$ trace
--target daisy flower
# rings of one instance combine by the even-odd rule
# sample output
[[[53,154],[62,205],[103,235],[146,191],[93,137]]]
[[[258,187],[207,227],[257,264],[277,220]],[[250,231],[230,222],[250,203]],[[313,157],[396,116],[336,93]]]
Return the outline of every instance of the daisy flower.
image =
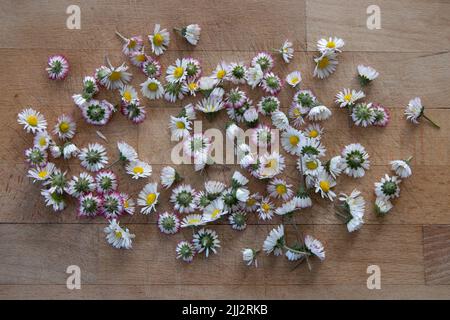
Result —
[[[153,211],[155,211],[155,207],[158,202],[159,193],[157,191],[157,183],[148,183],[142,190],[139,194],[138,197],[137,204],[142,207],[140,212],[146,215],[149,214]]]
[[[174,207],[178,212],[183,213],[191,213],[195,211],[196,207],[194,200],[195,190],[189,185],[183,184],[174,189],[170,198],[170,202],[174,203]]]
[[[173,183],[175,183],[181,181],[182,179],[181,175],[173,168],[169,166],[165,166],[161,171],[161,175],[160,177],[162,186],[167,189],[171,187]]]
[[[48,190],[44,189],[45,190],[41,190],[41,194],[44,198],[44,199],[46,206],[51,206],[54,211],[56,212],[64,210],[66,206],[66,201],[65,203],[64,195],[55,191]]]
[[[361,144],[356,143],[345,146],[341,154],[343,161],[343,169],[345,173],[349,176],[356,178],[363,177],[365,173],[365,170],[368,170],[370,166],[369,155]]]
[[[194,234],[192,243],[193,243],[195,250],[199,253],[205,252],[206,257],[208,257],[210,252],[217,254],[217,250],[220,246],[220,242],[216,232],[210,229],[206,229],[202,228]]]
[[[382,197],[377,197],[375,203],[375,212],[380,215],[384,215],[388,213],[393,207],[393,206],[389,199]]]
[[[82,93],[80,94],[73,94],[72,98],[75,104],[79,107],[80,107],[86,103],[90,100],[99,92],[99,88],[97,84],[97,80],[94,77],[90,76],[86,76],[83,80],[83,86]]]
[[[106,171],[102,171],[98,172],[95,178],[97,192],[100,193],[106,193],[111,192],[117,190],[118,185],[117,181],[117,177],[115,173],[109,170],[104,170]]]
[[[334,178],[336,179],[345,169],[345,160],[340,156],[335,156],[328,161],[326,165],[326,169],[329,174]]]
[[[214,96],[210,95],[207,99],[206,97],[196,104],[196,109],[204,113],[210,118],[219,111],[223,109],[224,108],[224,104],[221,99],[219,99]]]
[[[286,81],[291,87],[295,88],[299,85],[302,80],[301,72],[297,71],[293,71],[286,76]]]
[[[288,64],[293,57],[294,49],[292,48],[293,44],[289,40],[285,40],[285,41],[280,49],[277,50],[277,52],[281,54],[283,59]]]
[[[259,125],[253,132],[251,137],[252,141],[256,146],[257,147],[268,147],[274,143],[275,141],[275,135],[272,134],[272,128],[269,127],[264,125]]]
[[[212,79],[215,79],[217,84],[219,84],[228,79],[228,73],[229,67],[226,63],[222,61],[216,67],[211,76]]]
[[[284,157],[277,152],[274,152],[270,154],[266,154],[260,157],[260,161],[261,165],[258,171],[258,174],[261,179],[267,178],[271,178],[280,173],[284,170],[285,166],[285,162]]]
[[[259,202],[262,198],[262,197],[259,193],[255,193],[250,195],[245,203],[241,204],[241,208],[247,212],[256,212],[256,211],[259,206]]]
[[[144,74],[149,78],[158,78],[161,74],[161,64],[155,59],[151,57],[148,57],[146,62],[142,63],[141,68]]]
[[[119,226],[119,222],[116,221],[116,219],[112,219],[109,224],[104,230],[105,235],[106,233],[106,238],[107,242],[115,248],[120,249],[132,249],[132,239],[135,238],[135,235],[130,233],[128,229],[124,229]]]
[[[281,90],[283,84],[280,78],[272,72],[267,72],[264,76],[261,83],[261,86],[264,91],[269,94],[274,95],[278,94]]]
[[[316,123],[312,123],[314,124],[309,124],[307,127],[304,131],[304,135],[307,137],[314,139],[320,140],[322,136],[323,132],[323,128],[318,124]]]
[[[236,88],[232,89],[226,94],[225,103],[227,108],[239,108],[246,102],[247,98],[246,93],[238,88],[237,86]]]
[[[165,100],[173,103],[174,102],[178,99],[180,100],[184,98],[185,94],[187,94],[188,90],[186,86],[182,83],[171,83],[169,82],[164,85],[164,98]]]
[[[244,211],[238,211],[234,212],[228,216],[229,222],[232,228],[236,230],[242,231],[242,230],[246,229],[247,225],[247,213]]]
[[[314,71],[313,76],[322,79],[326,78],[335,72],[338,62],[336,58],[336,54],[333,52],[329,51],[324,53],[319,57],[315,58],[314,60],[316,64]]]
[[[96,188],[96,184],[93,177],[89,174],[85,172],[81,172],[78,176],[73,176],[71,180],[69,182],[65,190],[68,194],[76,198],[78,198],[82,195],[89,193],[94,192]]]
[[[390,162],[391,166],[391,168],[398,176],[402,178],[406,178],[412,175],[412,171],[409,164],[412,158],[412,156],[405,160],[395,160]]]
[[[122,200],[122,204],[124,212],[130,215],[133,215],[135,212],[135,201],[126,193],[122,193],[124,192],[120,193],[120,196]]]
[[[69,115],[62,114],[64,115],[59,116],[56,124],[53,130],[53,134],[58,135],[59,138],[63,140],[71,139],[74,137],[76,128],[76,124],[72,117]]]
[[[270,116],[275,111],[279,110],[280,104],[280,102],[278,98],[274,96],[266,96],[262,97],[258,104],[258,111],[262,113],[262,114],[266,116]]]
[[[288,113],[288,117],[292,120],[292,124],[297,128],[301,127],[305,122],[305,117],[304,117],[309,111],[309,109],[307,109],[296,103],[293,103],[289,109]]]
[[[47,128],[47,122],[44,117],[41,113],[31,108],[29,108],[22,110],[18,115],[18,123],[24,126],[24,128],[28,134],[30,132],[34,134],[37,132],[45,131]]]
[[[40,166],[45,165],[47,161],[48,155],[46,151],[34,146],[35,147],[30,148],[25,151],[25,156],[26,160],[30,165],[35,166]]]
[[[361,86],[365,86],[375,79],[379,76],[379,74],[376,70],[369,66],[359,65],[357,67],[358,74],[358,78],[361,85]]]
[[[190,262],[192,261],[195,254],[194,247],[192,244],[186,241],[180,241],[177,245],[176,249],[177,259],[181,259],[186,262]]]
[[[321,170],[318,174],[317,178],[315,180],[315,192],[320,194],[322,198],[327,198],[332,201],[335,196],[336,198],[336,194],[331,190],[336,184],[335,180],[324,170]]]
[[[254,264],[256,268],[257,267],[257,263],[256,256],[258,252],[257,250],[254,250],[250,248],[245,248],[242,250],[243,260],[248,266]]]
[[[423,106],[420,98],[416,96],[416,98],[410,100],[404,112],[408,120],[415,124],[419,124],[418,119],[423,116],[426,120],[427,120],[433,125],[438,128],[441,128],[437,124],[424,114],[425,107]]]
[[[275,178],[271,180],[267,186],[267,193],[268,191],[270,197],[277,199],[283,199],[285,202],[293,196],[292,185],[287,183],[286,181],[282,179]]]
[[[114,106],[106,100],[99,101],[93,99],[88,102],[82,106],[82,113],[83,117],[87,123],[94,125],[100,125],[98,126],[104,125],[108,123],[112,115],[114,110]]]
[[[326,151],[325,147],[321,144],[320,140],[312,138],[303,138],[300,143],[300,152],[303,156],[308,155],[313,156],[320,157],[324,156]]]
[[[203,220],[203,216],[199,214],[189,214],[185,216],[181,222],[181,228],[192,227],[194,227],[204,225],[207,223],[205,222],[207,221]]]
[[[125,63],[116,68],[112,66],[108,58],[106,58],[107,63],[109,67],[104,67],[103,71],[104,73],[99,80],[100,84],[107,88],[108,90],[112,90],[119,89],[131,81],[132,75],[131,73],[127,72],[128,68]]]
[[[100,144],[96,143],[88,144],[88,146],[82,149],[78,156],[81,162],[81,166],[85,168],[90,171],[95,172],[103,169],[108,162],[108,158],[107,156],[105,147]]]
[[[248,189],[244,187],[240,187],[235,190],[236,196],[239,202],[245,203],[248,199],[250,193]]]
[[[375,193],[377,197],[388,199],[398,198],[400,194],[400,187],[399,185],[401,181],[397,176],[392,176],[392,177],[386,174],[385,177],[381,178],[380,182],[376,182],[375,185]]]
[[[130,85],[126,85],[119,89],[119,92],[121,97],[121,101],[122,105],[126,105],[130,103],[134,100],[138,99],[137,91]]]
[[[237,189],[233,188],[228,188],[228,189],[224,191],[221,198],[223,201],[228,211],[234,211],[238,209],[240,204],[240,202],[237,196]]]
[[[183,87],[185,87],[187,92],[192,96],[196,96],[196,94],[199,90],[200,89],[198,83],[198,81],[192,79],[188,79],[187,82],[183,83]]]
[[[122,215],[124,211],[123,204],[123,200],[118,192],[112,192],[103,195],[103,199],[102,203],[101,212],[104,217],[108,219],[117,218]]]
[[[274,210],[274,204],[269,200],[271,199],[267,197],[262,199],[261,200],[257,205],[257,207],[256,211],[258,214],[259,219],[266,220],[271,220],[273,216]]]
[[[127,174],[131,175],[133,179],[146,178],[152,175],[152,166],[145,162],[143,161],[137,160],[129,163],[125,167]]]
[[[263,244],[263,251],[268,255],[273,252],[275,256],[280,256],[283,252],[285,245],[284,227],[285,226],[281,225],[276,228],[272,229],[269,234],[265,240]]]
[[[68,61],[64,56],[60,55],[53,55],[48,58],[46,70],[48,74],[49,79],[54,80],[61,80],[65,79],[69,72],[70,67]]]
[[[306,156],[300,157],[299,158],[297,162],[297,168],[299,172],[305,175],[316,176],[322,169],[323,168],[321,162],[316,156],[307,154]]]
[[[142,95],[152,100],[162,98],[164,94],[164,88],[160,82],[160,81],[154,78],[148,78],[146,81],[140,84],[141,88],[141,91]]]
[[[361,196],[361,192],[355,189],[354,189],[350,195],[347,195],[341,192],[339,199],[342,203],[341,210],[336,211],[337,216],[344,220],[347,226],[349,233],[360,229],[364,222],[363,218],[365,210],[365,199]]]
[[[43,183],[43,185],[49,186],[49,190],[52,192],[56,192],[62,194],[63,194],[67,186],[67,183],[66,172],[62,172],[59,168],[55,168],[50,175]]]
[[[329,37],[328,39],[324,38],[318,40],[317,44],[317,48],[323,55],[323,53],[332,52],[341,52],[343,47],[345,43],[343,39],[336,37]]]
[[[138,124],[141,123],[145,120],[146,116],[146,111],[144,107],[140,105],[139,99],[135,99],[137,100],[132,100],[129,104],[125,105],[122,105],[121,109],[121,113],[128,119],[131,120],[134,124]]]
[[[214,78],[210,76],[204,76],[199,79],[199,86],[201,91],[205,93],[210,93],[218,83],[217,79]]]
[[[94,195],[91,193],[86,193],[88,194],[84,194],[80,195],[79,199],[78,216],[81,217],[94,217],[99,216],[102,205],[102,198],[99,196]]]
[[[325,253],[324,248],[321,242],[318,240],[309,235],[307,235],[304,239],[305,246],[309,252],[313,255],[317,257],[322,261],[325,259]]]
[[[37,132],[33,140],[34,147],[36,147],[42,150],[47,150],[50,145],[52,142],[52,140],[50,136],[47,131],[40,131],[42,132]]]
[[[259,85],[264,76],[264,72],[263,72],[261,67],[258,63],[256,65],[247,69],[245,76],[247,83],[250,87],[251,86],[253,90],[257,85]]]
[[[299,155],[301,150],[301,140],[304,140],[304,135],[299,131],[291,127],[290,127],[281,133],[281,143],[283,147],[284,150],[288,153],[294,155]]]
[[[33,179],[33,183],[37,181],[45,181],[49,179],[53,173],[56,168],[54,164],[49,162],[43,166],[38,166],[34,168],[29,169],[28,174],[27,176]]]
[[[269,72],[273,68],[274,62],[272,57],[269,53],[265,52],[260,52],[252,59],[251,64],[253,68],[257,65],[259,65],[260,66],[263,73]]]
[[[201,30],[200,26],[197,24],[191,24],[187,26],[182,28],[174,28],[174,30],[178,31],[190,44],[196,46],[200,38],[200,34]]]
[[[170,41],[170,36],[169,32],[165,29],[161,29],[160,25],[159,24],[155,24],[154,33],[150,35],[149,34],[148,39],[151,44],[153,53],[158,56],[164,53],[168,46]]]
[[[323,105],[320,105],[312,107],[308,114],[308,119],[314,121],[321,121],[326,120],[331,117],[332,113],[330,109]]]
[[[296,201],[292,199],[292,200],[286,202],[281,205],[280,207],[276,208],[275,213],[280,216],[292,216],[295,211],[297,210]]]
[[[196,113],[194,105],[191,102],[183,107],[178,117],[185,117],[189,120],[191,121],[196,119]]]
[[[312,201],[306,189],[302,188],[300,188],[296,195],[293,199],[294,200],[296,204],[296,208],[307,208],[312,206]]]
[[[238,122],[243,122],[244,120],[244,115],[247,110],[252,107],[253,102],[247,98],[243,105],[241,107],[237,108],[227,108],[227,113],[230,119],[234,120]]]
[[[233,173],[232,180],[232,187],[235,188],[239,188],[244,186],[248,184],[249,180],[243,175],[238,171],[236,171]]]
[[[175,61],[175,65],[171,65],[167,68],[166,75],[166,81],[172,83],[179,83],[183,82],[186,78],[187,74],[187,60],[183,59],[178,59]]]
[[[138,36],[134,36],[130,38],[127,38],[117,31],[116,30],[116,35],[120,37],[123,42],[122,52],[127,56],[136,51],[140,51],[143,47],[143,41],[142,37]]]
[[[292,246],[291,248],[287,248],[285,254],[286,258],[290,261],[297,261],[302,259],[305,258],[306,254],[302,251],[305,248],[297,243],[293,245]]]
[[[190,135],[189,130],[191,130],[191,121],[190,121],[185,117],[175,117],[171,116],[170,124],[169,127],[171,130],[171,140],[174,141],[178,141]]]
[[[119,151],[119,157],[121,161],[126,162],[130,162],[137,161],[138,159],[138,155],[135,149],[131,146],[125,142],[121,141],[120,141],[118,142],[117,143],[117,147]]]
[[[62,154],[64,159],[71,159],[72,157],[76,157],[80,151],[76,145],[70,142],[66,142],[62,147]]]
[[[228,212],[225,208],[225,206],[223,200],[219,198],[213,201],[207,206],[205,208],[203,211],[203,217],[202,219],[207,222],[212,222],[218,219],[222,216],[227,214]]]
[[[382,127],[386,126],[389,122],[390,118],[389,110],[380,104],[374,103],[372,104],[372,108],[374,115],[374,120],[373,125]]]
[[[149,56],[146,55],[144,49],[144,47],[143,47],[138,51],[133,51],[129,56],[131,63],[135,66],[139,68],[142,68],[143,64],[149,59]]]
[[[351,115],[352,119],[355,124],[355,125],[365,127],[369,126],[373,124],[375,120],[375,114],[371,103],[365,104],[367,103],[360,103],[355,105],[352,109],[352,113]]]
[[[176,214],[165,212],[164,213],[158,215],[158,227],[161,232],[165,234],[173,234],[177,233],[180,227],[180,221]]]
[[[256,108],[252,106],[253,107],[250,107],[245,111],[243,115],[244,121],[248,127],[254,127],[257,125],[259,116],[258,117],[258,112]]]
[[[363,91],[357,91],[353,89],[351,90],[346,88],[339,92],[336,96],[335,102],[342,108],[347,107],[352,107],[356,102],[357,101],[365,97],[365,95]]]
[[[312,107],[316,106],[318,103],[316,96],[309,90],[300,90],[295,93],[293,100],[294,103],[299,105],[305,108],[305,110],[309,111]],[[305,113],[307,112],[303,112],[301,113]]]
[[[187,78],[193,80],[197,79],[201,75],[202,71],[200,63],[197,59],[189,57],[184,59],[186,63],[186,74]]]
[[[229,81],[230,81],[234,84],[244,84],[246,81],[245,76],[246,78],[247,68],[242,61],[237,63],[233,62],[228,66],[228,70],[227,72]]]
[[[203,155],[208,153],[209,149],[210,149],[211,143],[210,139],[203,134],[201,133],[197,133],[193,135],[188,137],[184,143],[183,148],[184,152],[190,157],[196,157],[203,154]]]

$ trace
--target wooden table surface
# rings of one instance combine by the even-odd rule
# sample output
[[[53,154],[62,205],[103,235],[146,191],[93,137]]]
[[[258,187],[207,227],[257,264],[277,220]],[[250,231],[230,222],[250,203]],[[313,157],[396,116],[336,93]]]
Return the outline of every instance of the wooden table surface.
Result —
[[[387,1],[357,0],[199,1],[137,0],[61,1],[1,0],[0,5],[0,63],[1,77],[0,158],[0,298],[253,298],[257,299],[404,298],[450,298],[450,106],[450,0],[407,0]],[[286,38],[294,41],[295,57],[288,66],[276,57],[276,72],[283,76],[296,69],[302,70],[304,79],[301,87],[313,89],[321,101],[332,108],[333,116],[325,125],[327,156],[335,155],[346,143],[361,142],[370,154],[372,165],[365,177],[358,180],[340,177],[337,192],[347,192],[359,188],[369,203],[366,213],[366,223],[361,231],[350,234],[334,215],[330,202],[314,198],[314,207],[299,214],[300,229],[323,240],[328,258],[322,263],[315,261],[311,273],[305,264],[294,270],[285,258],[261,257],[259,268],[247,268],[242,261],[240,250],[248,246],[259,247],[269,231],[279,220],[262,223],[252,218],[246,231],[236,232],[223,222],[211,227],[219,232],[222,247],[218,255],[186,264],[176,260],[174,251],[177,241],[190,236],[188,229],[174,236],[161,235],[155,224],[155,215],[125,217],[121,221],[137,235],[133,250],[126,251],[110,248],[104,238],[105,219],[83,220],[77,219],[73,202],[62,214],[55,214],[45,206],[37,188],[26,176],[23,151],[32,144],[32,136],[25,133],[16,121],[16,114],[29,104],[43,113],[52,127],[57,116],[64,112],[75,115],[79,129],[74,141],[81,147],[92,141],[106,144],[110,158],[117,158],[116,141],[123,139],[137,148],[141,157],[153,165],[154,175],[146,181],[133,182],[119,166],[120,189],[136,195],[146,182],[159,180],[160,168],[171,163],[170,152],[174,144],[169,138],[168,119],[192,98],[172,104],[161,101],[145,101],[149,118],[137,127],[118,115],[101,131],[108,139],[107,144],[95,134],[96,128],[86,125],[70,96],[80,91],[83,76],[92,74],[107,54],[115,65],[127,60],[121,53],[121,43],[113,32],[116,28],[126,35],[146,35],[152,32],[155,22],[169,29],[191,23],[198,23],[202,26],[201,42],[194,49],[173,33],[169,49],[160,59],[164,67],[179,57],[192,56],[201,60],[204,73],[210,73],[219,61],[248,61],[259,51],[279,47]],[[357,87],[355,76],[357,64],[372,65],[381,75],[367,90],[368,100],[379,102],[389,107],[393,119],[388,127],[363,129],[350,126],[346,113],[333,105],[334,95],[344,87]],[[379,219],[373,212],[373,183],[390,171],[389,161],[413,155],[413,176],[402,183],[401,196],[388,216]],[[322,81],[312,78],[316,42],[321,36],[341,36],[346,42],[336,73]],[[415,96],[421,97],[429,115],[443,127],[438,131],[423,120],[419,127],[406,121],[403,114],[404,106]],[[71,65],[70,76],[63,82],[48,81],[44,71],[47,56],[58,53],[66,55]],[[66,287],[66,267],[77,264],[81,269],[82,289],[70,291]],[[66,27],[66,8],[71,4],[79,4],[81,11],[81,30],[71,30]],[[366,7],[376,3],[381,9],[381,30],[368,30]],[[366,285],[368,265],[378,265],[381,270],[381,290],[369,290]],[[208,170],[208,177],[227,181],[236,167],[216,165]],[[205,177],[194,173],[192,166],[176,167],[194,187],[201,188]],[[285,177],[297,186],[299,178],[294,168],[295,158],[287,157],[288,166]],[[289,106],[294,91],[285,88],[280,96],[284,109]],[[80,171],[78,160],[61,165],[71,174]],[[136,89],[145,78],[135,67],[131,67]],[[215,121],[203,125],[223,129],[226,116],[222,115]],[[162,191],[160,210],[167,210],[170,192]],[[117,95],[108,94],[102,95],[117,103]],[[251,182],[251,190],[262,189],[256,182]]]

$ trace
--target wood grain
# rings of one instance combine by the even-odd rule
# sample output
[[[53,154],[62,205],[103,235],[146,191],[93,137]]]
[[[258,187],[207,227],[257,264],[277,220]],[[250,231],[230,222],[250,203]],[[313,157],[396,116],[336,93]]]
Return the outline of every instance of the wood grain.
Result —
[[[45,1],[5,0],[0,3],[0,76],[2,93],[0,97],[0,161],[0,298],[99,299],[215,298],[260,299],[398,299],[450,299],[449,227],[450,223],[450,91],[449,26],[450,2],[443,0],[420,0],[378,1],[381,10],[382,30],[368,30],[366,26],[368,0],[337,0],[223,1],[213,0],[200,4],[187,1],[102,0],[78,2],[81,9],[81,30],[66,29],[66,8],[72,1]],[[120,189],[135,196],[147,181],[159,181],[159,172],[164,165],[172,165],[170,152],[175,143],[170,141],[168,120],[186,104],[197,100],[191,97],[173,104],[143,99],[148,111],[148,119],[137,127],[117,114],[108,126],[100,129],[109,139],[106,143],[95,134],[96,128],[86,125],[70,97],[80,90],[82,77],[93,73],[107,54],[114,64],[122,63],[121,44],[113,32],[116,28],[126,35],[146,35],[152,31],[155,22],[169,29],[183,24],[198,23],[203,27],[200,44],[194,48],[172,32],[170,48],[160,59],[164,69],[178,57],[191,56],[199,59],[207,76],[220,61],[249,61],[259,51],[279,47],[286,38],[294,41],[295,55],[289,66],[276,56],[275,72],[282,77],[297,68],[303,75],[302,88],[312,89],[322,102],[333,110],[333,117],[324,124],[326,132],[323,141],[329,157],[338,153],[347,143],[360,142],[369,151],[372,166],[363,179],[340,177],[336,192],[349,192],[354,188],[360,189],[368,202],[365,227],[351,235],[333,214],[332,204],[314,196],[314,207],[300,212],[297,221],[302,232],[314,235],[325,244],[327,255],[325,262],[314,261],[311,273],[304,264],[294,270],[285,258],[259,257],[260,269],[248,268],[242,263],[240,249],[250,246],[259,247],[271,228],[280,223],[280,219],[262,223],[251,215],[246,232],[233,231],[223,220],[210,227],[219,232],[222,245],[219,255],[187,265],[173,258],[176,242],[191,236],[187,230],[171,237],[162,235],[155,226],[156,214],[125,217],[121,221],[137,235],[133,250],[126,252],[110,248],[104,239],[105,219],[77,219],[75,202],[59,215],[45,208],[37,187],[26,178],[22,152],[32,144],[32,137],[24,132],[16,122],[17,112],[30,105],[44,113],[51,127],[60,113],[71,113],[77,121],[78,129],[74,142],[81,147],[93,141],[105,144],[111,159],[117,158],[116,142],[123,139],[137,148],[142,159],[153,164],[154,173],[149,179],[133,182],[118,165],[115,169],[120,178]],[[358,64],[372,65],[381,75],[366,90],[367,100],[382,103],[390,109],[392,120],[388,127],[362,129],[349,125],[348,115],[334,105],[334,95],[343,88],[357,88],[356,69]],[[413,155],[413,176],[402,183],[401,197],[394,201],[395,209],[383,219],[373,213],[373,183],[389,172],[389,161]],[[325,81],[312,78],[316,42],[321,36],[340,36],[347,42],[336,72]],[[206,178],[228,181],[237,165],[214,165],[203,175],[196,174],[190,165],[176,165],[177,170],[196,188],[201,188]],[[63,82],[48,81],[44,69],[48,54],[66,54],[71,64],[70,76]],[[426,113],[441,125],[441,130],[436,130],[423,120],[418,126],[405,121],[403,107],[415,96],[420,96],[426,107]],[[65,269],[72,264],[80,265],[82,272],[82,290],[67,291]],[[382,290],[370,290],[366,288],[367,266],[380,265]],[[286,156],[288,167],[283,177],[296,186],[299,178],[294,157]],[[287,87],[279,96],[284,112],[290,105],[294,91]],[[79,161],[56,162],[71,175],[80,172]],[[213,122],[203,121],[203,127],[223,129],[227,116],[222,114]],[[130,67],[136,90],[146,78],[134,67]],[[164,190],[158,212],[171,209],[167,201],[171,191]],[[252,191],[264,192],[265,184],[253,180],[249,185]],[[103,92],[99,96],[117,104],[117,93]],[[257,102],[262,92],[256,90],[248,95]],[[289,240],[295,235],[289,224],[287,231]]]

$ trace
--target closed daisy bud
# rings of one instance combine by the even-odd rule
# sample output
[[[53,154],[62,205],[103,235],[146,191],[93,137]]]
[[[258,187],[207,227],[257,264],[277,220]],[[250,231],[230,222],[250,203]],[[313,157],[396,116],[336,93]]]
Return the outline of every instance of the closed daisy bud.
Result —
[[[312,107],[308,114],[308,119],[314,121],[321,121],[326,120],[331,117],[332,113],[330,109],[323,105],[320,105]]]
[[[405,160],[399,160],[391,161],[391,167],[394,172],[399,176],[402,178],[406,178],[412,175],[412,171],[409,164],[412,158],[412,156]]]
[[[304,240],[305,246],[309,252],[313,255],[317,257],[322,261],[325,259],[325,253],[324,248],[321,242],[318,240],[309,235],[307,235]]]
[[[171,187],[173,183],[174,183],[178,182],[182,180],[182,178],[178,172],[173,168],[169,166],[165,166],[161,171],[161,185],[166,189]]]
[[[46,70],[48,74],[49,79],[54,80],[63,80],[68,75],[70,66],[68,61],[64,56],[60,55],[53,55],[48,58]]]
[[[410,100],[404,112],[408,120],[415,124],[419,124],[418,119],[423,116],[426,120],[427,120],[434,126],[439,129],[440,127],[432,120],[424,114],[425,107],[423,106],[420,98],[416,96],[416,98]]]
[[[393,206],[389,199],[382,197],[377,197],[375,203],[375,212],[380,215],[384,215],[388,213],[393,207]]]
[[[369,66],[360,65],[359,64],[357,68],[358,74],[358,78],[361,85],[361,86],[365,86],[375,79],[379,76],[379,74],[376,70]]]
[[[200,34],[201,30],[200,26],[197,24],[191,24],[187,26],[182,28],[174,28],[174,30],[180,32],[181,35],[191,44],[195,46],[198,42],[200,38]]]

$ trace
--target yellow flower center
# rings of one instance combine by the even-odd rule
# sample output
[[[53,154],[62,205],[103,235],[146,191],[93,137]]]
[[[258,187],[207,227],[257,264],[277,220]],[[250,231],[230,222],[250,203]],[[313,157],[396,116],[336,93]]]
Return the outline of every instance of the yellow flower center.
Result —
[[[295,115],[293,116],[300,117],[301,115],[301,113],[299,109],[294,109],[293,114]]]
[[[328,192],[330,189],[330,185],[328,181],[320,181],[320,184],[319,182],[320,187],[324,192]]]
[[[306,166],[309,170],[313,170],[317,169],[318,165],[319,164],[315,161],[306,161]]]
[[[138,43],[134,40],[130,40],[127,46],[129,49],[133,49],[137,44]]]
[[[29,115],[31,116],[28,116],[26,120],[29,125],[34,127],[37,126],[38,122],[38,118],[34,115]]]
[[[143,62],[147,59],[145,59],[145,55],[144,54],[140,54],[136,56],[136,60],[139,62]]]
[[[161,46],[162,42],[163,44],[164,38],[161,34],[158,33],[154,35],[153,39],[153,43],[157,46]]]
[[[349,93],[344,96],[344,100],[348,102],[351,101],[352,97],[352,95],[353,94]]]
[[[123,207],[125,208],[129,208],[129,201],[127,200],[126,199],[123,203]]]
[[[176,78],[180,78],[182,77],[184,73],[184,69],[181,67],[176,67],[174,71],[174,75]]]
[[[251,198],[249,200],[248,198],[246,205],[251,207],[251,206],[255,205],[256,201],[255,199]]]
[[[299,79],[298,77],[293,77],[291,80],[291,84],[295,84],[298,83]]]
[[[278,162],[274,159],[272,159],[268,161],[265,165],[266,168],[271,168],[276,167],[277,163]]]
[[[122,236],[123,236],[121,231],[115,231],[115,237],[118,238],[122,238]]]
[[[312,129],[309,133],[309,137],[314,138],[318,137],[319,133],[318,131],[313,129],[313,131]]]
[[[196,224],[200,222],[200,219],[196,218],[192,218],[188,220],[188,224]]]
[[[43,179],[44,178],[48,175],[48,172],[45,170],[43,170],[38,173],[39,178]]]
[[[276,186],[276,192],[281,195],[285,194],[287,191],[286,186],[281,184],[280,184]]]
[[[137,166],[133,168],[133,172],[136,174],[142,174],[144,171],[143,167],[139,166]]]
[[[334,41],[331,41],[327,42],[327,43],[326,47],[329,48],[335,48],[335,46],[336,46]]]
[[[188,87],[190,91],[194,91],[196,90],[198,86],[195,82],[192,82],[188,84]]]
[[[296,146],[299,142],[299,137],[297,136],[290,136],[289,139],[289,141],[292,146]]]
[[[220,212],[220,210],[218,209],[214,209],[214,210],[211,215],[212,218],[215,218]]]
[[[329,58],[325,56],[325,57],[322,58],[318,63],[318,68],[321,69],[325,69],[329,64]]]
[[[146,198],[147,205],[151,205],[155,202],[156,198],[156,194],[155,193],[151,193],[147,195],[147,200]]]
[[[68,123],[66,122],[61,122],[59,126],[59,130],[64,133],[68,132],[70,127]]]
[[[117,80],[121,79],[121,73],[117,71],[114,71],[110,74],[109,79],[112,81],[119,81]]]
[[[226,73],[225,70],[219,70],[216,75],[218,79],[223,79]]]
[[[266,212],[270,210],[270,205],[266,203],[263,203],[261,206],[262,209]]]
[[[158,87],[157,83],[153,82],[152,82],[148,84],[147,87],[150,91],[155,91],[159,88]]]
[[[125,101],[130,102],[132,98],[132,96],[130,92],[129,91],[125,91],[123,94],[123,96],[122,96]]]
[[[183,122],[179,121],[176,123],[176,127],[179,129],[185,129],[185,124]]]
[[[39,145],[43,147],[44,146],[47,144],[47,141],[45,137],[41,137],[39,141]]]

